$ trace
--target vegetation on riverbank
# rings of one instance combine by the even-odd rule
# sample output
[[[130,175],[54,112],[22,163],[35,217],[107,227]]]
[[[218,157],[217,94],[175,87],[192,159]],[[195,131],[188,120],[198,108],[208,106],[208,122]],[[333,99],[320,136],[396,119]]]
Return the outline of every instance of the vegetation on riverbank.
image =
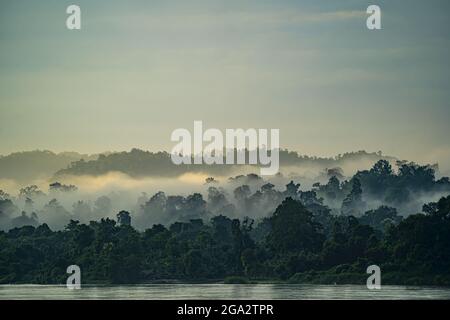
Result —
[[[284,191],[275,190],[272,184],[266,183],[253,195],[247,185],[238,186],[234,191],[236,206],[229,203],[223,193],[216,187],[209,187],[208,202],[204,201],[201,194],[167,197],[161,191],[141,206],[148,217],[156,214],[181,219],[167,225],[155,224],[141,232],[131,225],[131,214],[125,210],[118,213],[117,221],[107,218],[85,224],[72,219],[63,230],[52,230],[47,224],[25,225],[0,232],[0,284],[25,283],[48,284],[66,283],[68,265],[78,265],[81,269],[83,284],[129,284],[168,281],[192,282],[221,281],[228,283],[275,282],[332,284],[337,283],[364,284],[368,276],[365,269],[372,264],[381,267],[382,284],[450,285],[450,195],[424,205],[421,213],[411,214],[406,217],[399,215],[396,209],[384,204],[375,209],[362,211],[366,206],[363,194],[383,202],[405,204],[421,192],[442,192],[449,189],[450,183],[447,177],[436,181],[432,167],[400,163],[398,173],[394,173],[387,161],[378,161],[371,170],[357,172],[350,181],[340,184],[334,174],[325,185],[317,184],[311,191],[301,191],[298,184],[290,182]],[[252,212],[278,204],[272,212],[257,220],[247,217],[232,219],[217,212]],[[7,194],[2,192],[0,200],[0,216],[7,220],[7,213],[16,207]],[[341,203],[340,213],[327,206],[324,199],[329,203]],[[52,212],[57,215],[62,207],[52,200]]]
[[[450,196],[427,206],[428,213],[412,215],[396,225],[389,225],[385,233],[377,233],[375,229],[352,216],[328,217],[323,225],[298,201],[288,198],[277,208],[274,214],[254,228],[252,221],[233,219],[222,216],[214,217],[209,225],[198,219],[186,223],[176,223],[167,228],[158,224],[142,233],[127,225],[117,225],[115,221],[107,219],[85,225],[72,220],[64,231],[52,231],[45,224],[37,227],[27,226],[0,233],[0,283],[64,283],[67,277],[66,267],[73,264],[81,266],[83,283],[137,283],[153,281],[160,279],[177,279],[184,282],[206,279],[224,279],[228,283],[249,283],[251,279],[264,278],[299,283],[365,283],[367,265],[376,264],[381,267],[383,284],[412,284],[449,285],[450,255]],[[261,232],[260,227],[269,230],[262,241],[255,241],[253,237]]]

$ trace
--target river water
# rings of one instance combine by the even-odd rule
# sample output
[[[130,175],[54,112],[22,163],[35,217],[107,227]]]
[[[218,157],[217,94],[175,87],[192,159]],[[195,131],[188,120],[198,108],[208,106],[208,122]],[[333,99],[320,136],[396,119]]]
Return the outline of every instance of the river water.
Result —
[[[432,287],[382,286],[381,290],[368,290],[365,286],[351,285],[300,285],[278,284],[151,284],[147,285],[119,286],[85,286],[78,290],[68,290],[66,286],[46,285],[0,285],[0,300],[9,299],[131,299],[262,299],[450,299],[450,288]]]

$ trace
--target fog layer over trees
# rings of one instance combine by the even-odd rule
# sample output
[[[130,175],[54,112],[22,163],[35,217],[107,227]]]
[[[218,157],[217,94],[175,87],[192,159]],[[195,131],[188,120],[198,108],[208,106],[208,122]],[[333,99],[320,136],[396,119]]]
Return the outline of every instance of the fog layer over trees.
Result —
[[[450,180],[446,177],[436,179],[434,166],[397,161],[394,168],[388,160],[379,160],[370,169],[357,171],[353,176],[347,178],[339,167],[324,170],[316,179],[324,181],[303,186],[301,177],[280,174],[269,178],[263,178],[255,174],[240,175],[219,180],[214,177],[207,178],[190,192],[171,193],[162,189],[152,193],[134,189],[126,191],[120,189],[104,193],[93,192],[84,192],[75,185],[61,183],[57,181],[50,183],[45,191],[34,184],[21,188],[17,195],[11,195],[4,191],[0,191],[0,228],[4,230],[25,225],[37,225],[45,222],[54,230],[63,229],[70,219],[77,220],[83,223],[108,217],[113,219],[119,210],[126,210],[132,214],[134,227],[142,231],[156,224],[170,225],[175,222],[187,222],[193,219],[204,219],[208,220],[217,215],[224,215],[231,218],[239,218],[248,217],[259,221],[269,216],[287,196],[299,201],[313,212],[326,212],[336,216],[349,216],[362,217],[365,213],[384,208],[391,208],[401,216],[406,216],[420,211],[424,204],[438,199],[450,193]],[[179,189],[187,188],[180,183]]]
[[[203,180],[198,191],[178,194],[160,191],[151,194],[119,191],[103,194],[86,193],[75,185],[54,181],[44,190],[35,185],[25,186],[14,196],[0,190],[0,283],[59,283],[63,281],[67,265],[79,264],[84,271],[84,279],[91,282],[131,283],[170,279],[188,281],[196,279],[224,279],[231,276],[246,279],[277,279],[298,283],[361,283],[365,278],[365,268],[371,264],[380,265],[387,273],[383,281],[398,284],[450,284],[449,270],[450,266],[450,181],[448,177],[436,178],[435,166],[398,161],[393,165],[388,160],[379,160],[366,170],[359,170],[349,178],[340,167],[322,170],[317,181],[304,188],[300,177],[281,174],[266,180],[255,174],[238,175],[226,179],[210,176]]]

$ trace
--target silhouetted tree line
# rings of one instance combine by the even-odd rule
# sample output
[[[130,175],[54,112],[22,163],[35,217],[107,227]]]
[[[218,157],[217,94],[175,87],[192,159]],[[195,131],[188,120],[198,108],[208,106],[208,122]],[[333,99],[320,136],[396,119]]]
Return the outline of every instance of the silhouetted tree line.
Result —
[[[146,151],[134,148],[128,152],[117,152],[109,154],[101,154],[95,159],[81,159],[74,161],[67,167],[56,172],[55,177],[67,174],[74,175],[101,175],[110,172],[122,172],[134,177],[144,176],[169,177],[175,177],[187,172],[197,172],[208,173],[214,175],[226,175],[231,173],[237,167],[230,165],[226,166],[220,165],[174,165],[169,152],[154,152]],[[333,158],[312,157],[305,155],[301,155],[294,151],[284,150],[280,150],[280,166],[311,166],[324,168],[337,167],[342,165],[348,161],[365,161],[373,163],[379,160],[395,160],[391,157],[383,156],[381,152],[371,153],[365,151],[361,151],[341,154]],[[248,159],[248,150],[246,150],[246,159]]]
[[[25,226],[0,233],[0,283],[64,283],[67,276],[65,270],[71,263],[81,266],[83,283],[138,283],[166,279],[191,280],[222,279],[231,276],[239,276],[251,279],[275,279],[308,282],[361,282],[365,276],[365,268],[373,263],[380,266],[386,283],[433,284],[439,285],[450,284],[450,195],[436,203],[430,203],[424,206],[424,213],[412,215],[402,221],[391,208],[383,207],[368,212],[359,219],[353,216],[333,216],[319,217],[307,209],[300,201],[287,197],[276,209],[274,213],[256,226],[253,219],[231,219],[222,215],[216,216],[206,223],[200,219],[173,223],[168,227],[158,224],[140,233],[131,226],[129,213],[122,211],[118,216],[120,223],[107,218],[85,224],[71,220],[63,231],[53,231],[45,224],[38,226]]]
[[[127,211],[118,212],[117,221],[107,218],[81,224],[54,199],[46,205],[43,212],[53,215],[66,225],[63,230],[53,230],[46,224],[38,224],[38,216],[23,214],[13,219],[15,228],[0,232],[0,283],[64,283],[67,276],[65,270],[71,263],[81,266],[83,283],[135,283],[173,279],[185,281],[194,281],[234,278],[257,280],[261,279],[284,280],[294,282],[345,283],[363,283],[367,277],[365,270],[371,263],[381,266],[383,283],[450,285],[450,196],[425,204],[420,214],[402,215],[391,204],[401,205],[414,200],[415,195],[449,192],[449,178],[435,179],[434,168],[399,161],[397,173],[393,171],[388,161],[380,160],[369,170],[357,172],[350,180],[341,182],[338,177],[339,170],[329,170],[329,181],[325,184],[316,184],[312,190],[302,191],[299,184],[291,181],[282,192],[256,175],[239,176],[229,179],[238,186],[233,190],[233,200],[212,178],[207,179],[208,193],[206,201],[200,193],[185,196],[169,196],[160,191],[150,198],[142,197],[135,218]],[[0,191],[0,224],[18,209],[7,193]],[[32,207],[32,198],[43,196],[35,185],[21,189],[19,196]],[[95,202],[96,210],[112,210],[108,197],[101,197]],[[53,183],[50,190],[60,192],[72,192],[76,187]],[[73,206],[73,212],[92,210],[82,200]],[[367,211],[368,203],[374,199],[382,204]],[[259,189],[252,193],[250,185],[260,185]],[[140,226],[140,230],[136,230],[133,225]]]
[[[17,152],[4,156],[0,155],[0,179],[9,179],[25,183],[31,180],[52,176],[57,171],[68,166],[72,163],[81,159],[90,160],[96,159],[97,155],[80,154],[75,152],[68,152],[56,153],[45,150],[37,150],[33,151]]]

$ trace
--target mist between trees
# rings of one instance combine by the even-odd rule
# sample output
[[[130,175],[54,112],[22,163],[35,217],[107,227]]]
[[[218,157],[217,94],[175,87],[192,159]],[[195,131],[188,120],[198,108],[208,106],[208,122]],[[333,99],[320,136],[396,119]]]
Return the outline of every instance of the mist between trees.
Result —
[[[219,181],[213,177],[207,177],[199,187],[201,191],[183,195],[170,195],[162,191],[149,195],[144,193],[132,202],[133,194],[112,193],[90,200],[76,200],[68,210],[64,204],[81,196],[78,186],[54,182],[45,193],[36,186],[23,187],[15,197],[0,192],[0,222],[4,230],[0,236],[2,252],[0,266],[1,282],[59,282],[65,274],[59,272],[71,264],[80,265],[87,280],[95,282],[131,283],[169,278],[181,280],[225,278],[231,276],[238,276],[250,279],[269,278],[297,282],[359,282],[365,279],[365,268],[371,264],[380,265],[389,275],[387,280],[393,283],[424,283],[441,285],[449,282],[450,251],[449,206],[450,183],[447,177],[435,178],[435,167],[400,161],[396,163],[394,169],[388,160],[379,160],[370,169],[357,171],[353,176],[346,178],[340,168],[328,169],[322,172],[321,182],[313,183],[307,190],[290,176],[278,175],[268,181],[255,174],[240,175]],[[124,207],[124,197],[128,197],[131,205]]]

